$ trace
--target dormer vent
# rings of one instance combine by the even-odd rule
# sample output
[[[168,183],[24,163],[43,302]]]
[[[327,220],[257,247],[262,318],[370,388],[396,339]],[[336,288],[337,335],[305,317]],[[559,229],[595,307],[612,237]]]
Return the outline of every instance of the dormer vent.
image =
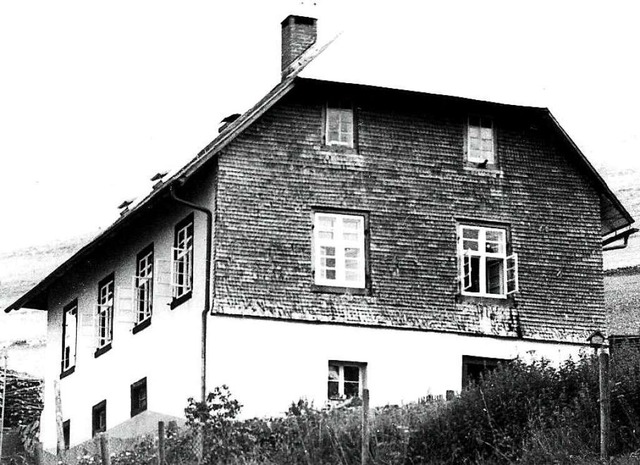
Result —
[[[161,171],[157,173],[151,178],[149,179],[152,181],[159,181],[163,179],[168,173],[168,171]]]

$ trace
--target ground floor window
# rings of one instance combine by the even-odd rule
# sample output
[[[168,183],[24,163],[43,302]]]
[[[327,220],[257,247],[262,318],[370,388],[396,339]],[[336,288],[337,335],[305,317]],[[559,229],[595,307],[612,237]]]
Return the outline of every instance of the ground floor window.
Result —
[[[132,417],[146,410],[147,408],[147,381],[146,377],[142,379],[131,385],[131,415]]]
[[[366,363],[358,362],[328,361],[328,400],[337,400],[354,397],[361,397],[364,386]]]
[[[104,400],[93,406],[92,411],[92,437],[99,433],[105,432],[107,428],[106,421],[106,412],[107,407],[106,400]]]
[[[67,420],[63,422],[63,432],[64,446],[67,451],[70,447],[70,420]]]
[[[501,363],[509,363],[511,360],[505,359],[470,356],[464,355],[462,358],[462,385],[464,389],[471,384],[479,382],[481,378],[498,367]]]

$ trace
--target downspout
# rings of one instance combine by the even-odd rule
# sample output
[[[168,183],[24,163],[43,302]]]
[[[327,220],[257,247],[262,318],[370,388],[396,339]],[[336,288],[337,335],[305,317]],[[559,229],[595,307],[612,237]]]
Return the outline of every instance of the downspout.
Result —
[[[205,291],[204,306],[201,317],[201,401],[206,403],[206,384],[207,352],[206,348],[207,338],[207,319],[210,307],[211,299],[211,280],[212,248],[213,214],[211,210],[207,208],[177,197],[174,184],[170,185],[170,194],[172,199],[181,204],[199,211],[205,213],[207,220],[206,251],[206,260]]]

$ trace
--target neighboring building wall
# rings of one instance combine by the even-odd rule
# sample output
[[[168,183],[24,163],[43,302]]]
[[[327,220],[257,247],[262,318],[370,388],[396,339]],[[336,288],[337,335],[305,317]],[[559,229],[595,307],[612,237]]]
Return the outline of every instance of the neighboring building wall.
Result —
[[[304,81],[220,154],[220,168],[215,311],[219,313],[394,327],[411,327],[469,334],[478,333],[581,343],[595,329],[604,328],[599,196],[542,119],[530,120],[535,112],[474,102]],[[312,292],[311,245],[313,207],[332,207],[370,211],[370,259],[372,291],[370,296],[341,295]],[[459,300],[456,248],[456,219],[492,220],[509,225],[514,250],[520,257],[520,291],[514,300]],[[466,167],[463,160],[466,118],[469,113],[493,115],[497,132],[499,172]],[[352,99],[357,111],[357,151],[323,145],[323,110],[327,99]]]
[[[470,336],[427,331],[374,328],[329,324],[299,323],[280,320],[215,316],[210,319],[208,345],[210,356],[208,370],[210,387],[227,384],[235,398],[243,405],[242,417],[278,415],[284,413],[291,404],[302,397],[313,402],[316,407],[322,407],[327,400],[328,361],[335,360],[366,363],[367,386],[370,390],[372,406],[377,406],[415,401],[428,395],[445,396],[447,390],[460,391],[462,380],[462,355],[506,359],[521,358],[525,360],[544,357],[556,363],[571,357],[577,358],[581,350],[589,349],[579,345],[544,343],[494,337]]]
[[[83,315],[96,309],[99,281],[109,274],[115,273],[115,287],[131,287],[131,280],[136,272],[136,255],[153,241],[155,259],[169,259],[174,241],[174,226],[193,211],[168,200],[104,245],[90,259],[67,274],[52,288],[49,300],[47,350],[45,384],[45,409],[42,416],[41,437],[45,448],[52,449],[56,443],[54,381],[60,379],[62,342],[62,308],[77,297],[81,321],[78,330],[77,362],[74,372],[60,380],[63,419],[71,421],[71,445],[90,439],[92,432],[92,407],[102,400],[107,399],[107,429],[119,426],[118,430],[127,431],[125,422],[130,421],[130,385],[143,378],[147,378],[148,411],[182,418],[189,396],[198,397],[200,392],[201,317],[204,297],[206,220],[202,213],[194,212],[194,288],[192,298],[173,309],[169,305],[171,298],[158,296],[158,287],[154,289],[152,325],[133,335],[133,323],[120,323],[117,296],[112,349],[95,358],[92,337],[83,332],[82,323]],[[214,177],[211,169],[193,182],[200,188],[197,195],[186,190],[183,196],[201,205],[212,206]],[[145,415],[153,420],[152,428],[157,428],[157,415]],[[135,423],[140,432],[140,421],[136,417]]]

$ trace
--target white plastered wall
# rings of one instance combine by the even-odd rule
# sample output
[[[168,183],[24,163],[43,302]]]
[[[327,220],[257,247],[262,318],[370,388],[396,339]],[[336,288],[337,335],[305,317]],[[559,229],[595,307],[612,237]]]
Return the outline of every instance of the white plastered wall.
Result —
[[[204,214],[194,211],[194,288],[192,298],[173,309],[168,305],[171,298],[154,295],[152,324],[134,335],[131,330],[133,323],[119,323],[117,301],[112,348],[96,358],[92,338],[83,333],[81,323],[78,328],[77,360],[74,372],[60,380],[62,344],[62,308],[77,297],[79,314],[95,311],[99,281],[113,272],[115,276],[115,287],[131,287],[131,279],[136,270],[136,255],[153,241],[154,247],[154,259],[170,259],[175,225],[193,211],[170,201],[162,212],[127,232],[116,247],[101,248],[101,253],[69,273],[51,289],[49,302],[45,381],[44,408],[41,418],[40,439],[47,450],[56,448],[56,433],[54,380],[60,381],[63,420],[70,420],[71,446],[76,445],[92,438],[92,407],[103,400],[107,400],[107,429],[114,428],[130,421],[130,385],[143,378],[147,378],[148,411],[183,418],[188,397],[199,397],[201,377],[201,316],[204,300],[205,254],[206,220]],[[203,192],[199,197],[191,200],[202,205],[212,205],[212,193]],[[209,178],[206,184],[214,185]]]
[[[411,402],[427,395],[445,395],[447,390],[460,391],[462,382],[462,355],[509,359],[518,356],[526,360],[543,357],[555,362],[578,356],[582,346],[419,331],[292,322],[252,318],[213,316],[209,320],[208,341],[208,389],[224,384],[228,385],[235,398],[243,405],[242,417],[277,415],[285,412],[291,403],[303,397],[313,402],[316,407],[323,407],[327,398],[328,360],[337,360],[367,363],[367,380],[372,406]]]

